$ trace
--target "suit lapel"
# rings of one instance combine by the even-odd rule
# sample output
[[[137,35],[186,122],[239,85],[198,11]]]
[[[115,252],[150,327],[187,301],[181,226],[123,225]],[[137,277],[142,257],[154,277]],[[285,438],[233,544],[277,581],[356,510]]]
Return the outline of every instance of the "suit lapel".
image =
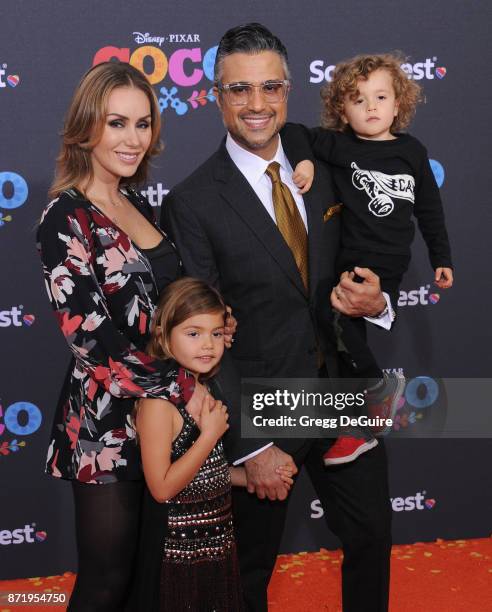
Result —
[[[218,155],[215,178],[223,183],[220,191],[223,198],[235,211],[248,226],[296,287],[306,296],[306,292],[302,280],[291,251],[262,203],[243,175],[231,160],[223,143]]]

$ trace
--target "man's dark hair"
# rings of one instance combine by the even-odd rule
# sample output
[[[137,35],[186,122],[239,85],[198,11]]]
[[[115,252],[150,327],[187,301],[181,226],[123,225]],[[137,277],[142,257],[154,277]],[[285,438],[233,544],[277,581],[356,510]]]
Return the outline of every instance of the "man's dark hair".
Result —
[[[237,26],[228,30],[223,36],[220,41],[217,52],[214,69],[214,79],[217,84],[220,80],[222,75],[222,64],[225,57],[234,53],[256,54],[265,51],[272,51],[278,53],[282,60],[286,78],[290,79],[290,73],[288,65],[288,55],[285,47],[278,37],[274,35],[265,27],[258,23],[248,23],[248,24]]]

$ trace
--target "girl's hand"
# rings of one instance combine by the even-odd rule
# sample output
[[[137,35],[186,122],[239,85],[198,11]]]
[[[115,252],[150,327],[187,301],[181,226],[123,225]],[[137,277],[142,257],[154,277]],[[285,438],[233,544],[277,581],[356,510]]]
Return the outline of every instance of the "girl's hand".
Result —
[[[199,425],[202,435],[206,435],[216,441],[226,432],[229,427],[228,422],[228,417],[227,408],[223,405],[221,401],[215,400],[210,396],[209,396],[204,399],[201,416],[200,425]]]
[[[275,471],[280,477],[283,482],[288,486],[288,489],[290,489],[294,482],[293,477],[294,471],[291,466],[286,464],[287,465],[281,465],[276,468]]]
[[[203,405],[207,396],[211,397],[210,394],[205,386],[200,383],[197,380],[195,384],[195,389],[189,401],[186,405],[186,411],[190,414],[200,428],[200,422],[202,410]]]
[[[237,327],[237,321],[232,314],[232,310],[230,306],[226,306],[227,314],[224,331],[224,341],[226,348],[231,348],[232,344],[234,341],[233,335],[235,334]]]
[[[304,160],[298,163],[292,176],[293,181],[299,189],[299,193],[302,194],[308,192],[312,185],[313,180],[314,176],[314,164],[308,160]]]
[[[440,267],[435,270],[435,284],[442,289],[446,289],[452,287],[453,283],[453,269],[445,267]]]

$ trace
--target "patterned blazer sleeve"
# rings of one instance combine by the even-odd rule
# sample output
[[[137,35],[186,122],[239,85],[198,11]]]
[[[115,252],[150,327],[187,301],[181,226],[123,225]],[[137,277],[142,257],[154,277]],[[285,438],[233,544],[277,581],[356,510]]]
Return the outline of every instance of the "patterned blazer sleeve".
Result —
[[[159,397],[176,401],[182,390],[175,377],[170,376],[173,365],[168,362],[153,360],[133,345],[117,328],[110,315],[104,293],[95,272],[95,253],[91,246],[92,241],[88,213],[81,207],[66,207],[54,201],[44,212],[38,231],[38,247],[42,261],[46,288],[59,325],[76,360],[77,367],[88,373],[93,394],[99,385],[115,397]],[[132,309],[124,313],[128,317],[139,317],[138,300],[134,300]],[[106,284],[105,291],[112,291],[111,287]],[[183,382],[183,377],[177,377]]]

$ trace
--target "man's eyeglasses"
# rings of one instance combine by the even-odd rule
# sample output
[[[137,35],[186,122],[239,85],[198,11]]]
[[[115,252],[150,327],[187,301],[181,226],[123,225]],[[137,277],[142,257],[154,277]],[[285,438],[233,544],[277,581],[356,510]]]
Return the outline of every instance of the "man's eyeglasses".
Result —
[[[290,80],[280,80],[278,81],[268,81],[255,85],[251,83],[233,83],[225,85],[218,83],[217,86],[219,92],[223,93],[229,104],[238,106],[247,104],[250,100],[254,89],[259,89],[264,99],[268,103],[276,103],[283,102],[286,98],[291,86]]]

